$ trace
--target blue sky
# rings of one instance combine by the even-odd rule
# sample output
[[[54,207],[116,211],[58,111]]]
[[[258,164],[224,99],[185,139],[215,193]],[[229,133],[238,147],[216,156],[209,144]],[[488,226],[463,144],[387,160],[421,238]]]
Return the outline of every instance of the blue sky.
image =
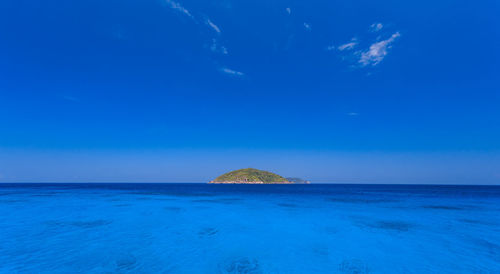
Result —
[[[383,183],[500,183],[500,34],[499,3],[495,1],[242,1],[147,0],[143,1],[55,1],[7,0],[0,3],[0,181],[161,181],[197,182],[206,181],[226,170],[251,166],[322,182]]]

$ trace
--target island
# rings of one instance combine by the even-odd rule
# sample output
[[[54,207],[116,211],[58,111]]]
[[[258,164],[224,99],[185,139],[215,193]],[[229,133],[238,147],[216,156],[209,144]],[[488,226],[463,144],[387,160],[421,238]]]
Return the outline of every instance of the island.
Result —
[[[215,184],[292,184],[294,183],[281,176],[271,172],[256,169],[252,168],[246,168],[229,172],[221,175],[208,183]]]
[[[291,177],[287,177],[286,179],[291,182],[295,184],[310,184],[310,181],[300,178]]]

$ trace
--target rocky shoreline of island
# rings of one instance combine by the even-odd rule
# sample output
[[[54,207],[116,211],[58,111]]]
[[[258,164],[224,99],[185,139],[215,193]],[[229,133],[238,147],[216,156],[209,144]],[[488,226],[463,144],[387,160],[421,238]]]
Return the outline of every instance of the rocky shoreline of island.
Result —
[[[254,181],[210,181],[209,184],[295,184],[292,182],[287,181],[279,182],[272,182]]]

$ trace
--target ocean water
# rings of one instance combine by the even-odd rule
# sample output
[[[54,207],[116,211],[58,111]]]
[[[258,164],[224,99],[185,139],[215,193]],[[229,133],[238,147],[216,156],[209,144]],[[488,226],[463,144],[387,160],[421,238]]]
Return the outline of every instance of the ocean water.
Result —
[[[218,185],[196,184],[0,184],[0,273],[500,273],[500,187],[488,186],[348,185]]]

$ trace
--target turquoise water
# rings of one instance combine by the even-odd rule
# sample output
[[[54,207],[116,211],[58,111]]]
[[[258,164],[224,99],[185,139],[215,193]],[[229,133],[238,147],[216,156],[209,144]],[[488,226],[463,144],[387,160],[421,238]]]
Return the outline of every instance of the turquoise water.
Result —
[[[471,186],[317,185],[227,185],[179,184],[0,184],[0,272],[5,273],[267,273],[500,273],[500,187]]]

